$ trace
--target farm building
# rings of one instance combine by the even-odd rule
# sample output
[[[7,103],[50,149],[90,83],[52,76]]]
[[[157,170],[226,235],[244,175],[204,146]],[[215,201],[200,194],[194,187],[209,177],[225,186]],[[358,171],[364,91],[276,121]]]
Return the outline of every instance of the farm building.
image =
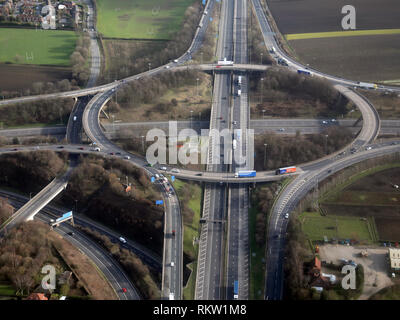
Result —
[[[399,272],[400,270],[400,249],[390,248],[388,250],[390,262],[390,266],[392,271],[396,271]]]

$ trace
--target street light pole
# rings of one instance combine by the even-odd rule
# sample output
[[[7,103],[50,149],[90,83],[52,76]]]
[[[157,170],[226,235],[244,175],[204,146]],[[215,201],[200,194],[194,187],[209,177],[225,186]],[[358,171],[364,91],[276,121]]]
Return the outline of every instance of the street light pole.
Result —
[[[260,105],[262,103],[263,99],[263,84],[264,78],[261,78],[261,94],[260,99],[261,97],[260,101]]]
[[[149,71],[150,71],[151,65],[150,61],[148,64]]]
[[[262,66],[263,62],[262,64],[263,61],[262,56],[263,58],[263,54],[261,51],[260,56],[260,63]]]
[[[190,126],[192,130],[192,118],[193,110],[191,110],[190,113]]]
[[[328,152],[327,149],[327,145],[328,135],[325,135],[325,154],[329,153]]]
[[[145,151],[144,144],[144,137],[146,137],[142,135],[141,137],[142,141],[142,145],[143,155]]]
[[[265,117],[265,114],[266,110],[262,110],[263,116],[263,121]]]
[[[269,144],[264,144],[264,171],[266,168],[266,153],[267,145]]]
[[[196,88],[197,96],[199,96],[198,86],[199,78],[196,78]]]

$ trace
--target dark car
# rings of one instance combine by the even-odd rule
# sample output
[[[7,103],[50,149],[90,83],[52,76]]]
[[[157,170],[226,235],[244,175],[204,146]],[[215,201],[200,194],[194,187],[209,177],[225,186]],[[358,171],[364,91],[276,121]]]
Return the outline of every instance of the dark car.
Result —
[[[68,232],[67,234],[70,236],[74,236],[74,232]]]
[[[65,147],[63,146],[58,146],[59,149],[63,149]]]
[[[111,152],[108,154],[113,155],[114,155],[114,152]]]
[[[119,152],[117,152],[116,155],[121,155],[121,153]]]
[[[77,148],[80,150],[84,150],[84,148],[82,147]]]

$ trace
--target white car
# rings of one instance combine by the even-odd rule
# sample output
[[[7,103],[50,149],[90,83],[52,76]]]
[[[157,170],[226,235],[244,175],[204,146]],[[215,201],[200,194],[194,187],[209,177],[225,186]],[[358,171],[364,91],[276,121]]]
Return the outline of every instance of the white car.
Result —
[[[126,243],[127,243],[126,239],[122,237],[119,237],[119,241],[125,244]]]
[[[171,267],[174,267],[174,262],[171,262]]]
[[[178,173],[180,173],[180,170],[175,168],[171,170],[171,172]]]
[[[127,155],[123,158],[129,160],[131,158],[129,157],[131,156]]]
[[[169,69],[171,67],[167,65],[166,67],[165,65],[165,69]]]
[[[73,118],[73,121],[76,121],[77,119],[77,117],[75,115]]]
[[[160,170],[167,171],[167,169],[164,165],[163,167],[160,167]]]
[[[94,150],[98,152],[100,151],[100,148],[98,147],[97,146]]]
[[[174,63],[178,63],[178,59],[176,59],[175,58]]]
[[[287,212],[285,215],[285,219],[288,219],[289,218],[289,214]]]
[[[285,131],[285,128],[280,128],[279,131],[281,132]]]
[[[328,124],[328,122],[324,120],[323,119],[322,124]]]
[[[369,147],[366,148],[366,150],[371,150],[373,148],[369,146]]]

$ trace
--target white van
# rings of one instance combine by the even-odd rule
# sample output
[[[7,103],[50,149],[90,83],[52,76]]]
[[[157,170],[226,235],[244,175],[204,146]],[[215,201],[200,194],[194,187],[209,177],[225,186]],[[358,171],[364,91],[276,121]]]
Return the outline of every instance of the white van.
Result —
[[[176,173],[180,173],[180,170],[175,168],[171,170],[171,172]]]
[[[119,237],[119,241],[125,244],[126,243],[127,243],[126,239],[122,238],[124,237]]]

